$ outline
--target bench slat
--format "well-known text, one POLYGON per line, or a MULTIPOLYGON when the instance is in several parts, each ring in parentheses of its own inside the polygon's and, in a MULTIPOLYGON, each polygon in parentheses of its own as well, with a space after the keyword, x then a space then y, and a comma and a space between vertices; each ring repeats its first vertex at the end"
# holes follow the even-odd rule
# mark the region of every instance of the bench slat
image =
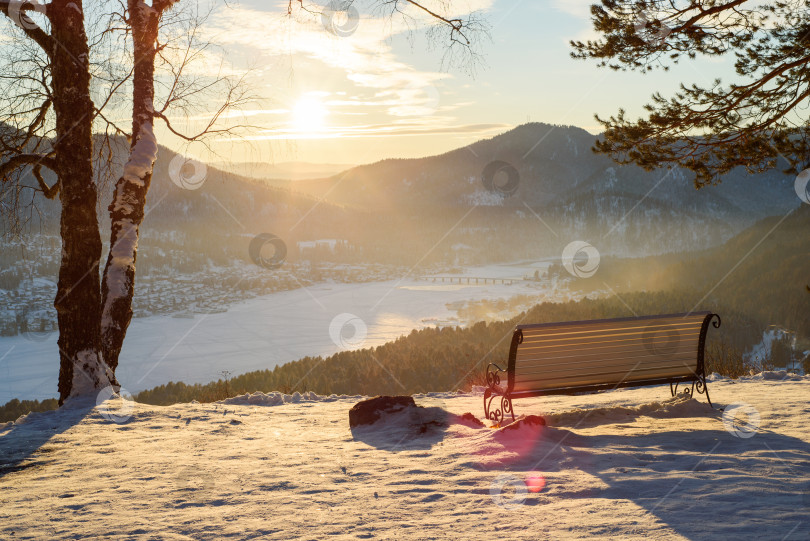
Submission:
POLYGON ((665 327, 643 328, 599 329, 591 329, 574 332, 557 332, 540 335, 524 333, 524 343, 541 343, 550 340, 585 340, 615 336, 666 336, 670 334, 699 334, 700 330, 700 325, 692 324, 687 325, 674 325, 665 327))
POLYGON ((527 361, 544 359, 550 361, 581 356, 612 355, 625 353, 644 352, 656 356, 666 356, 683 351, 690 351, 695 354, 698 343, 698 337, 690 337, 674 343, 659 341, 655 342, 627 341, 590 344, 584 344, 578 347, 554 347, 544 348, 538 347, 525 350, 521 349, 517 352, 516 359, 519 364, 527 361))
POLYGON ((675 377, 657 378, 606 384, 596 384, 581 386, 575 386, 544 390, 515 391, 510 394, 510 398, 514 399, 530 397, 563 394, 568 394, 588 392, 592 393, 602 390, 611 390, 619 388, 640 386, 647 385, 658 385, 684 382, 688 383, 694 380, 695 376, 691 375, 683 377, 675 377))
POLYGON ((549 384, 544 380, 536 380, 515 382, 514 391, 531 390, 549 390, 574 386, 605 384, 613 382, 619 382, 694 375, 694 371, 690 369, 683 369, 637 368, 631 371, 624 370, 602 371, 589 374, 572 375, 565 377, 558 377, 554 379, 554 384, 549 384))
POLYGON ((663 331, 672 328, 686 328, 695 327, 699 330, 702 323, 702 318, 695 319, 689 318, 678 318, 669 320, 659 320, 651 322, 628 322, 621 324, 600 325, 596 323, 590 323, 582 325, 562 325, 539 328, 522 329, 520 325, 516 328, 522 331, 525 339, 550 337, 556 334, 584 335, 588 333, 601 332, 609 333, 627 331, 663 331))
POLYGON ((645 336, 651 338, 685 334, 699 334, 702 326, 695 324, 683 325, 679 324, 665 327, 653 327, 606 329, 598 329, 594 328, 575 332, 558 332, 539 335, 523 333, 523 343, 528 344, 541 344, 548 341, 566 341, 571 342, 595 340, 613 337, 645 336))
POLYGON ((570 374, 593 373, 601 369, 605 369, 631 371, 639 368, 678 369, 685 367, 693 371, 696 366, 695 360, 685 355, 681 357, 664 361, 644 357, 628 359, 614 358, 601 363, 597 362, 580 363, 572 366, 557 365, 543 368, 536 366, 531 369, 522 371, 515 376, 515 381, 540 378, 547 380, 552 380, 570 374))
POLYGON ((529 331, 541 331, 545 329, 557 327, 563 327, 572 328, 596 325, 601 325, 605 327, 628 324, 629 325, 637 325, 643 323, 657 324, 663 321, 672 320, 676 320, 703 319, 712 313, 710 311, 676 314, 671 314, 656 316, 649 316, 618 318, 609 319, 546 323, 538 324, 525 324, 516 326, 516 330, 529 331))
POLYGON ((615 367, 627 366, 627 370, 637 366, 677 367, 684 365, 696 366, 694 354, 682 353, 681 356, 663 359, 647 355, 641 355, 630 357, 616 357, 601 359, 588 359, 569 364, 555 364, 551 365, 535 364, 523 367, 515 376, 515 380, 534 374, 574 373, 580 371, 587 371, 604 366, 615 367))
POLYGON ((659 351, 642 347, 631 347, 618 345, 614 346, 602 346, 595 348, 583 348, 575 350, 560 349, 547 352, 533 352, 519 353, 516 359, 516 366, 520 370, 534 365, 549 366, 557 364, 567 364, 581 360, 618 357, 627 356, 631 357, 642 356, 649 356, 655 358, 664 359, 685 354, 690 354, 695 357, 697 339, 694 344, 684 343, 665 351, 659 351))

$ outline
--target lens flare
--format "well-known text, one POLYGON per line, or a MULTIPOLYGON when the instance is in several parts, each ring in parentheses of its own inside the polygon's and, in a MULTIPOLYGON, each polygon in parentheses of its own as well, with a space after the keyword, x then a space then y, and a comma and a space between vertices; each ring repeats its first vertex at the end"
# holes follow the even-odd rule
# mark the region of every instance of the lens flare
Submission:
POLYGON ((546 479, 542 474, 538 473, 532 473, 526 478, 525 482, 529 492, 536 493, 540 493, 546 485, 546 479))

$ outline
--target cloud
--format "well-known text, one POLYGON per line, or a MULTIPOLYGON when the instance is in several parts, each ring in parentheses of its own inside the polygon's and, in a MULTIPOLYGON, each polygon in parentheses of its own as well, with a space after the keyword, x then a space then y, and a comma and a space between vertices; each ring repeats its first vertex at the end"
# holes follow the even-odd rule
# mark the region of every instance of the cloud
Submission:
MULTIPOLYGON (((373 124, 327 128, 321 132, 310 134, 302 134, 291 128, 276 128, 263 130, 260 133, 239 138, 238 141, 251 141, 300 139, 365 138, 440 135, 477 135, 481 136, 504 132, 514 127, 508 124, 473 124, 446 126, 437 127, 429 124, 423 124, 417 121, 410 123, 399 123, 373 124)), ((219 142, 234 140, 230 138, 221 138, 219 142)))
POLYGON ((552 5, 557 10, 579 18, 590 19, 590 9, 591 5, 600 3, 596 0, 552 0, 552 5))
MULTIPOLYGON (((274 60, 298 58, 316 62, 342 74, 343 81, 331 81, 326 90, 333 91, 349 89, 356 97, 334 104, 338 106, 379 108, 379 112, 393 116, 412 116, 429 115, 439 110, 437 98, 441 81, 450 78, 448 74, 418 69, 397 59, 392 49, 391 38, 430 23, 433 19, 421 10, 407 8, 405 18, 397 16, 390 17, 382 12, 363 12, 361 3, 355 3, 362 9, 355 33, 345 37, 334 35, 326 30, 319 15, 296 9, 292 15, 287 16, 287 2, 282 2, 264 10, 241 6, 220 9, 212 19, 212 24, 207 30, 212 41, 231 50, 242 49, 246 56, 265 65, 271 64, 274 60)), ((489 8, 494 0, 469 0, 465 2, 453 2, 455 16, 489 8)), ((287 106, 298 97, 281 97, 282 106, 287 106)))

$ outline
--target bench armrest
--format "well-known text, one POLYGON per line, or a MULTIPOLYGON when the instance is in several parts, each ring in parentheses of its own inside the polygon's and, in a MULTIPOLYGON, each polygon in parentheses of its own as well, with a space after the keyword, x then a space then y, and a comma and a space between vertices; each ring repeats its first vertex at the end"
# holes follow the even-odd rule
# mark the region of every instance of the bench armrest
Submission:
POLYGON ((497 388, 502 391, 502 387, 500 387, 501 380, 500 373, 507 373, 507 370, 503 369, 498 365, 494 363, 489 363, 486 373, 486 378, 487 388, 493 390, 493 391, 497 388))

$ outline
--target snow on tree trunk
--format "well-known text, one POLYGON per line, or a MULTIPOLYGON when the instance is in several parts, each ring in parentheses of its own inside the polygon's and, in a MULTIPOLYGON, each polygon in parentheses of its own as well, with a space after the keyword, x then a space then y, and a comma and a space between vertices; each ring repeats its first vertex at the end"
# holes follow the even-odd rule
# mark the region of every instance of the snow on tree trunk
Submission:
POLYGON ((102 327, 102 336, 104 347, 104 357, 114 372, 118 364, 118 359, 132 315, 132 300, 134 293, 135 267, 138 247, 139 231, 144 215, 145 202, 158 149, 151 123, 147 122, 140 126, 137 142, 133 145, 129 160, 117 184, 114 197, 110 206, 111 228, 110 250, 106 265, 102 284, 103 298, 102 327))
POLYGON ((92 166, 92 124, 93 106, 90 96, 89 50, 81 11, 72 1, 54 0, 48 7, 55 46, 51 52, 51 74, 56 122, 55 157, 60 186, 59 192, 62 208, 60 223, 62 243, 62 254, 56 297, 54 304, 58 315, 60 364, 58 389, 61 403, 69 397, 88 393, 111 384, 110 373, 101 356, 100 324, 101 309, 98 277, 101 245, 96 209, 97 195, 92 166))
MULTIPOLYGON (((133 136, 129 159, 117 183, 115 193, 109 208, 111 223, 110 249, 102 282, 102 295, 103 311, 101 327, 104 358, 114 373, 117 367, 120 353, 132 315, 132 301, 134 293, 135 273, 140 225, 143 220, 147 196, 158 151, 157 142, 153 132, 154 108, 154 79, 156 48, 158 33, 159 10, 146 4, 143 0, 127 0, 134 47, 133 100, 133 136)), ((164 4, 155 3, 159 8, 164 4)))

